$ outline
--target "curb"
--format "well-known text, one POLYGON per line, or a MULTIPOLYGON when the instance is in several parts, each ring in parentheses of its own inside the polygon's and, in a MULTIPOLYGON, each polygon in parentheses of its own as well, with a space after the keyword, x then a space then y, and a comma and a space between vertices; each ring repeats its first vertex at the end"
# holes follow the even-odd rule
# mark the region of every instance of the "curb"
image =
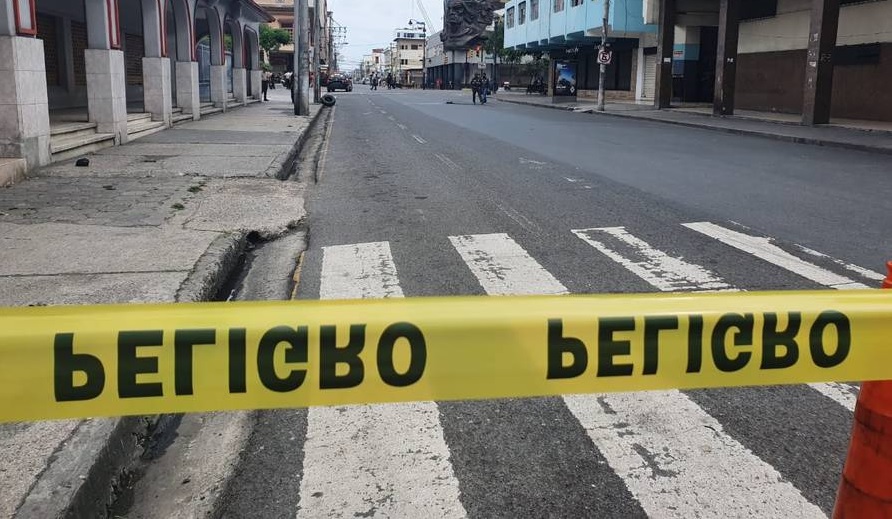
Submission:
MULTIPOLYGON (((33 517, 59 518, 66 517, 106 517, 117 490, 128 470, 138 459, 143 440, 151 434, 158 435, 170 421, 165 419, 166 415, 156 415, 82 421, 67 440, 59 445, 53 455, 52 460, 16 511, 14 517, 28 518, 33 517)), ((212 300, 222 288, 230 274, 238 267, 248 242, 249 233, 243 231, 221 235, 216 238, 198 260, 176 295, 176 302, 195 302, 212 300)))
MULTIPOLYGON (((814 138, 779 134, 755 130, 723 127, 694 122, 669 120, 644 116, 640 116, 614 112, 601 112, 593 111, 588 113, 598 116, 605 116, 667 124, 686 127, 710 130, 739 135, 752 136, 792 143, 827 147, 831 147, 885 154, 892 154, 892 148, 885 148, 876 146, 814 138)), ((499 99, 499 101, 521 105, 555 109, 573 112, 574 108, 512 100, 499 99)))
POLYGON ((267 169, 265 176, 275 178, 279 180, 286 180, 292 173, 298 156, 303 146, 319 120, 323 111, 328 108, 321 106, 315 113, 310 116, 310 120, 308 124, 300 134, 293 146, 281 160, 275 160, 273 164, 267 169))

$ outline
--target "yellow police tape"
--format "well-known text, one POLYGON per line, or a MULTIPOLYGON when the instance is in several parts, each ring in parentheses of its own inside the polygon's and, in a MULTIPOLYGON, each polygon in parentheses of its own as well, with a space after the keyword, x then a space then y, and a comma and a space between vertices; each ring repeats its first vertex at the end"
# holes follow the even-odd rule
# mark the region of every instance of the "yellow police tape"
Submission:
POLYGON ((892 379, 892 291, 855 291, 650 295, 460 298, 19 308, 0 310, 0 421, 410 401, 475 399, 603 392, 892 379))

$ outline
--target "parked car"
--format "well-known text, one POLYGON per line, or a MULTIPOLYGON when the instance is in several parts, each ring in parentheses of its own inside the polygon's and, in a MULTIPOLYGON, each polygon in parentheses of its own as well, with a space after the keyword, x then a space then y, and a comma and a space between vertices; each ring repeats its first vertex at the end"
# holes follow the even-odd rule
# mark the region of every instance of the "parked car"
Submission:
POLYGON ((342 75, 333 75, 329 80, 327 87, 328 92, 332 92, 336 90, 343 90, 350 93, 353 89, 352 81, 347 77, 342 75))

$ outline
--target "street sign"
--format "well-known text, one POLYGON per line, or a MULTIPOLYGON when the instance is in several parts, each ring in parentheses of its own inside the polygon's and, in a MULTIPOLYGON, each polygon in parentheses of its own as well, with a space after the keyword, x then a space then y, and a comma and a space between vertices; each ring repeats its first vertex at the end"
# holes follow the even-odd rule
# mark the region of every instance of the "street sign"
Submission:
POLYGON ((597 60, 599 64, 605 65, 609 65, 612 61, 613 52, 609 50, 601 50, 598 54, 597 60))

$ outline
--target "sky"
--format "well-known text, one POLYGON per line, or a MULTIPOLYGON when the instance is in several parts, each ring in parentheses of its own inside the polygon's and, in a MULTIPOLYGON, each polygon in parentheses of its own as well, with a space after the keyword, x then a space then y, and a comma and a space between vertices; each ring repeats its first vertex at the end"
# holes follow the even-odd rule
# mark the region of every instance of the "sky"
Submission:
MULTIPOLYGON (((341 60, 339 68, 343 71, 351 71, 358 67, 363 55, 370 54, 372 48, 386 48, 393 39, 395 29, 407 27, 409 19, 425 20, 415 0, 328 0, 328 9, 333 12, 334 21, 347 28, 345 41, 349 43, 341 48, 341 60)), ((442 25, 443 0, 421 0, 435 27, 428 27, 428 34, 440 29, 442 25)))

